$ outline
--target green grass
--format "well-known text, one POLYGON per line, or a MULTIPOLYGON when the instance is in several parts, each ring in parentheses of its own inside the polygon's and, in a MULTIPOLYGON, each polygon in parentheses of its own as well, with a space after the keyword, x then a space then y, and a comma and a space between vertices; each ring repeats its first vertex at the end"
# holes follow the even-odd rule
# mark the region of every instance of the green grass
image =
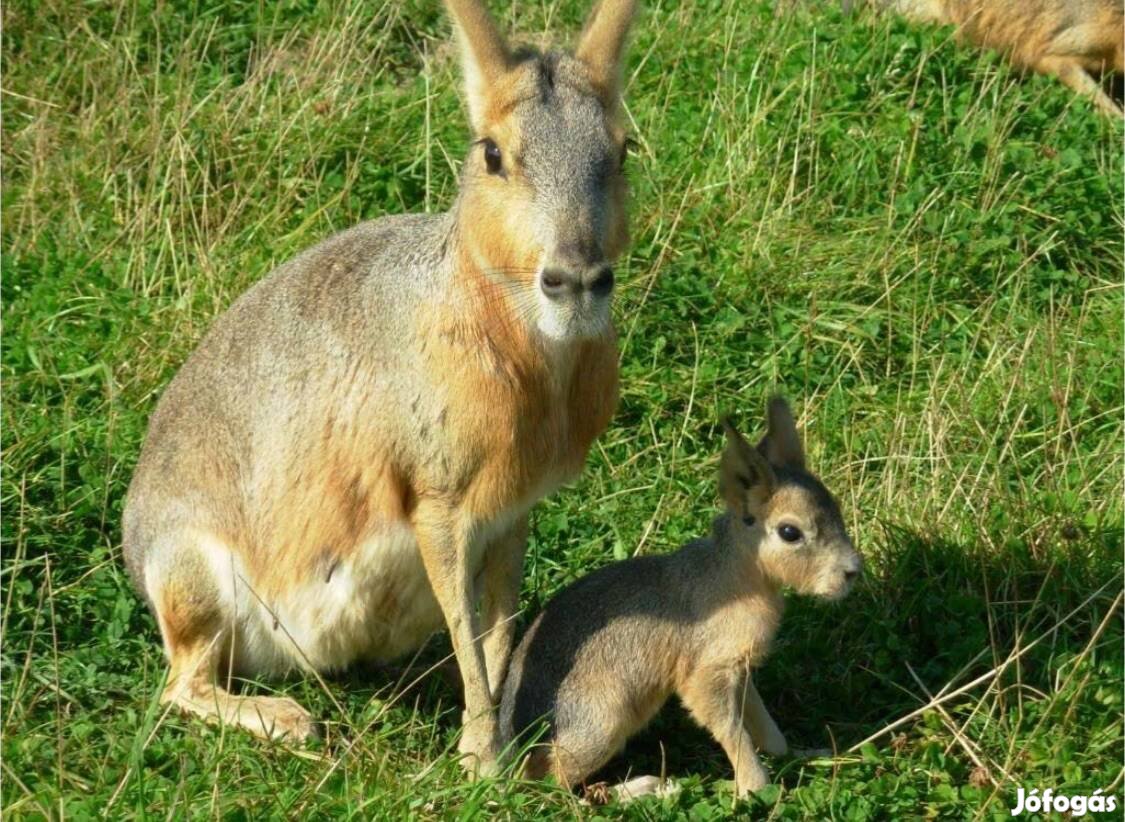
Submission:
MULTIPOLYGON (((776 17, 768 5, 729 0, 681 4, 654 0, 638 24, 629 73, 628 107, 639 148, 631 161, 634 246, 619 268, 623 402, 578 483, 537 506, 522 600, 529 616, 560 586, 617 557, 668 550, 705 530, 716 508, 717 416, 726 409, 754 427, 771 388, 791 396, 806 428, 812 464, 839 497, 870 574, 842 607, 792 599, 775 653, 758 678, 764 698, 794 746, 835 748, 834 757, 769 760, 776 783, 741 808, 755 818, 1006 818, 1017 787, 1121 794, 1123 753, 1122 508, 1122 131, 1054 81, 1018 77, 997 59, 954 44, 947 31, 839 13, 829 2, 776 17)), ((231 2, 215 10, 192 0, 7 4, 3 7, 3 372, 2 773, 5 816, 431 817, 573 815, 576 799, 544 784, 464 781, 452 757, 459 713, 454 692, 437 676, 405 690, 392 673, 357 671, 333 680, 274 683, 332 723, 332 742, 297 752, 161 712, 156 703, 164 668, 155 624, 127 583, 119 550, 122 497, 157 395, 220 310, 279 261, 341 228, 384 213, 445 208, 468 140, 447 24, 435 2, 231 2)), ((605 774, 664 770, 685 782, 677 798, 597 810, 603 816, 716 818, 732 809, 730 770, 717 746, 673 704, 605 774)), ((550 2, 506 10, 501 19, 529 35, 575 33, 586 4, 550 2)), ((440 660, 449 644, 438 637, 423 656, 440 660)))

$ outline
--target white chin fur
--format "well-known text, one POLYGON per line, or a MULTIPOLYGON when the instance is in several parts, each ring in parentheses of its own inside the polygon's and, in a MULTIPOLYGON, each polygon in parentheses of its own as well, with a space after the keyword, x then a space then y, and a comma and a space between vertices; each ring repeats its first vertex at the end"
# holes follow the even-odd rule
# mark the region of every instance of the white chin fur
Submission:
POLYGON ((579 304, 568 302, 557 304, 542 295, 539 299, 538 327, 541 333, 549 339, 560 341, 598 337, 605 332, 609 322, 609 309, 608 300, 599 300, 594 304, 579 304))
POLYGON ((817 592, 818 596, 831 601, 838 601, 842 599, 850 592, 852 585, 849 581, 841 579, 837 581, 833 580, 826 581, 817 592))

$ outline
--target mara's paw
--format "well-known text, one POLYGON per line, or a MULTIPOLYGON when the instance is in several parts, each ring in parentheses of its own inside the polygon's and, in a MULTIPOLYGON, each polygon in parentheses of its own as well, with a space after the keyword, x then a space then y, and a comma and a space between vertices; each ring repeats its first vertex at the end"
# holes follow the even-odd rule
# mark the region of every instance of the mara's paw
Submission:
POLYGON ((783 734, 775 727, 767 729, 758 743, 761 751, 774 756, 783 756, 789 753, 789 747, 783 734))
POLYGON ((752 793, 756 792, 767 786, 770 782, 768 773, 763 767, 759 766, 755 768, 750 768, 736 779, 736 792, 739 797, 745 797, 752 793))
POLYGON ((471 779, 484 778, 496 776, 500 773, 500 766, 496 757, 474 751, 461 750, 459 745, 460 763, 467 776, 471 779))
POLYGON ((238 703, 238 723, 253 733, 264 738, 300 744, 320 736, 318 725, 309 712, 292 699, 287 697, 241 697, 238 703))
POLYGON ((652 796, 662 798, 674 795, 681 789, 678 783, 652 775, 647 775, 633 778, 614 786, 611 790, 612 795, 620 804, 626 804, 643 797, 652 796))
POLYGON ((492 717, 466 719, 458 747, 462 766, 471 778, 494 776, 499 772, 498 755, 499 751, 498 736, 495 723, 492 717))

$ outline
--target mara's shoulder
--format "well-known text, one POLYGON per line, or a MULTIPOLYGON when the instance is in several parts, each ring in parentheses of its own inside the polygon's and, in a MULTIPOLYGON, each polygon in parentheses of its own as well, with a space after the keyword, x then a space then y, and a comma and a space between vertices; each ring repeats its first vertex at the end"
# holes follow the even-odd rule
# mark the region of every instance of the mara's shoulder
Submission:
POLYGON ((291 264, 294 268, 319 268, 325 263, 338 263, 349 268, 382 262, 391 267, 423 267, 435 264, 445 257, 451 222, 448 213, 435 214, 405 214, 391 215, 358 224, 329 237, 296 257, 291 264))
POLYGON ((356 299, 361 291, 377 298, 384 292, 424 291, 438 279, 448 255, 450 217, 445 213, 392 215, 361 223, 337 233, 308 248, 279 266, 246 293, 236 307, 245 311, 262 302, 270 304, 269 310, 278 310, 284 305, 293 305, 303 313, 319 314, 318 308, 335 312, 341 307, 334 304, 341 300, 348 304, 356 299))
POLYGON ((263 341, 321 335, 326 324, 339 327, 376 322, 379 328, 395 328, 403 307, 417 303, 439 285, 445 273, 450 220, 447 214, 402 214, 364 222, 330 236, 278 266, 241 295, 222 316, 218 318, 200 348, 258 348, 263 341))

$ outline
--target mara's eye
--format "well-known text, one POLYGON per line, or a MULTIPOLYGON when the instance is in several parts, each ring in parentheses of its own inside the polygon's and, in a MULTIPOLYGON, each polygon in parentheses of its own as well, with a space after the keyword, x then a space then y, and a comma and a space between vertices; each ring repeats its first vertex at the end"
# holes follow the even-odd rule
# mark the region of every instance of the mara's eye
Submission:
POLYGON ((803 537, 803 532, 797 527, 790 524, 783 524, 778 527, 777 531, 782 540, 788 543, 798 543, 803 537))
POLYGON ((501 152, 499 146, 492 140, 487 138, 483 141, 484 149, 484 156, 487 170, 491 174, 496 174, 500 172, 502 164, 501 152))

